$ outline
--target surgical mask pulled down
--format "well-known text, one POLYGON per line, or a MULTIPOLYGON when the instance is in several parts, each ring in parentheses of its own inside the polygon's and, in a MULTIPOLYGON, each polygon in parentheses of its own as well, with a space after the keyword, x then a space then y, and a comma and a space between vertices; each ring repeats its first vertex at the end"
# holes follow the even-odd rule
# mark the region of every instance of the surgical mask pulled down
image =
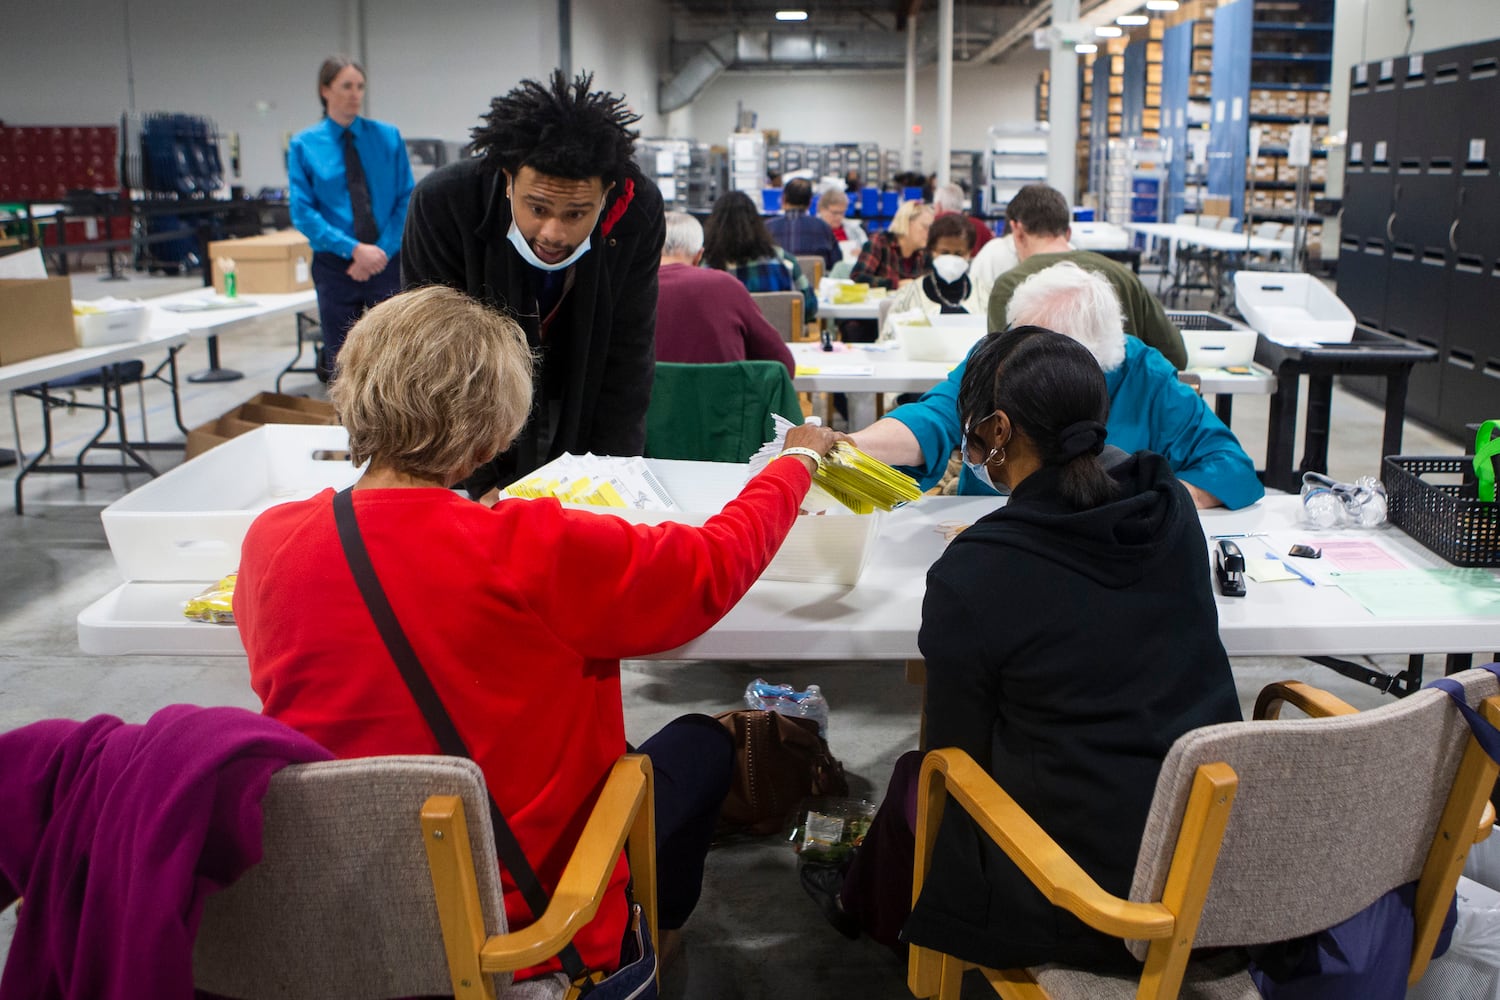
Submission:
POLYGON ((960 280, 967 272, 969 268, 969 260, 957 254, 942 254, 935 257, 932 262, 933 270, 942 281, 951 284, 960 280))
MULTIPOLYGON (((991 447, 981 460, 976 462, 969 456, 978 450, 971 435, 972 427, 966 426, 963 433, 962 460, 969 473, 981 484, 998 494, 1004 496, 1009 494, 1009 488, 994 482, 990 474, 989 463, 997 454, 1001 454, 1003 450, 1000 446, 991 447)), ((992 414, 978 422, 982 424, 996 415, 992 414)))

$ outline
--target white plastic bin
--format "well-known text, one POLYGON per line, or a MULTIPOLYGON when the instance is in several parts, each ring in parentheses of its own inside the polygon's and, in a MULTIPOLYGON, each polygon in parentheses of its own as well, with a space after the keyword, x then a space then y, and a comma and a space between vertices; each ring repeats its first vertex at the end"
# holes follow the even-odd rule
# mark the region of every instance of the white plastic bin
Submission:
MULTIPOLYGON (((762 577, 770 580, 855 585, 870 557, 883 515, 878 511, 868 515, 856 515, 850 512, 800 516, 762 577)), ((700 525, 736 496, 746 481, 747 466, 729 463, 703 463, 650 459, 646 462, 680 509, 672 512, 598 507, 581 508, 612 515, 637 523, 659 523, 670 521, 700 525)))
POLYGON ((1258 335, 1256 331, 1248 328, 1237 328, 1226 330, 1197 330, 1183 329, 1181 333, 1187 353, 1187 367, 1213 369, 1234 366, 1247 366, 1253 361, 1258 335))
POLYGON ((1234 277, 1237 307, 1251 327, 1273 341, 1288 345, 1308 343, 1346 343, 1352 341, 1355 322, 1353 315, 1344 303, 1319 280, 1307 274, 1253 271, 1237 271, 1234 277))
POLYGON ((985 316, 952 314, 933 317, 930 323, 913 323, 896 320, 892 322, 895 338, 901 345, 908 360, 957 363, 965 359, 975 344, 985 336, 987 328, 985 316))
POLYGON ((118 304, 98 313, 75 314, 74 318, 76 337, 80 347, 93 347, 133 341, 139 339, 148 328, 149 312, 143 304, 118 304))
POLYGON ((234 438, 148 482, 107 507, 100 516, 120 573, 131 581, 211 581, 237 569, 242 539, 258 513, 277 504, 309 497, 326 488, 340 489, 356 481, 360 472, 345 459, 328 456, 348 450, 347 432, 343 427, 314 425, 267 425, 234 438))

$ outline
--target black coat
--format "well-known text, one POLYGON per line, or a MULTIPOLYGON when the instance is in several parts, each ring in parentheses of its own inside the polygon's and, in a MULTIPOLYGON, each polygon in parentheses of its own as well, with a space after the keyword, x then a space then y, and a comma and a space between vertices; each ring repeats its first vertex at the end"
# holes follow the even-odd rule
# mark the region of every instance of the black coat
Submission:
MULTIPOLYGON (((1020 483, 1007 504, 959 535, 929 572, 919 644, 927 665, 927 734, 929 746, 965 749, 1106 891, 1126 896, 1161 762, 1177 737, 1190 729, 1242 718, 1234 683, 1218 631, 1206 543, 1192 500, 1161 457, 1141 451, 1111 471, 1122 486, 1121 498, 1091 510, 1074 513, 1055 493, 1057 469, 1043 468, 1020 483)), ((1099 965, 1130 961, 1124 946, 1049 904, 1016 867, 951 804, 940 829, 930 876, 904 932, 907 940, 998 969, 1057 961, 1099 965)))
POLYGON ((631 165, 615 187, 591 237, 591 248, 570 268, 569 287, 543 342, 536 303, 537 285, 542 273, 526 263, 506 238, 512 218, 503 175, 475 157, 447 165, 424 177, 412 194, 402 246, 403 283, 407 287, 435 283, 452 286, 510 314, 521 325, 540 358, 532 417, 511 449, 465 484, 476 494, 496 483, 505 485, 565 451, 627 456, 643 453, 646 416, 653 377, 658 264, 664 235, 663 203, 657 188, 631 165))

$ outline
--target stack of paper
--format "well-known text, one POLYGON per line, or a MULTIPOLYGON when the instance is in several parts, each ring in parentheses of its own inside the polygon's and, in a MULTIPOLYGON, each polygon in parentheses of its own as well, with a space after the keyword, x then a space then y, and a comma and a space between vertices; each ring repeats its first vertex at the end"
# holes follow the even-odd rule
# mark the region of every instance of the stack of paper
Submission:
POLYGON ((642 510, 679 510, 677 506, 643 459, 602 456, 565 454, 503 490, 502 495, 521 498, 553 497, 566 503, 642 510))
POLYGON ((916 480, 873 458, 846 441, 840 441, 825 457, 814 473, 814 485, 856 513, 869 513, 876 509, 889 510, 898 505, 918 499, 923 494, 916 480))

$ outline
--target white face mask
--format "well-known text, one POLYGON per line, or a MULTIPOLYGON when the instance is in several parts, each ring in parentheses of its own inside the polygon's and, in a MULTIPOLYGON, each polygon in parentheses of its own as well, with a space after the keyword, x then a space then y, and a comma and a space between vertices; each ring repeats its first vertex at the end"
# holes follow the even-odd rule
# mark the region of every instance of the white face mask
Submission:
POLYGON ((569 267, 591 249, 590 237, 586 237, 569 257, 557 263, 548 263, 538 257, 513 220, 508 232, 509 241, 528 264, 537 269, 549 272, 559 271, 569 267))
MULTIPOLYGON (((519 229, 514 217, 514 208, 512 208, 513 218, 507 236, 509 241, 528 264, 542 271, 555 272, 570 267, 591 249, 591 237, 587 236, 568 257, 558 263, 548 263, 540 259, 519 229)), ((507 198, 513 202, 513 189, 507 191, 507 198)), ((603 212, 603 199, 601 199, 599 213, 603 212)))
POLYGON ((969 269, 969 261, 964 257, 954 254, 943 254, 935 257, 932 262, 933 269, 940 279, 949 284, 959 281, 969 269))
POLYGON ((986 458, 984 463, 974 463, 965 455, 964 464, 972 476, 980 483, 992 491, 1003 495, 1006 491, 994 483, 989 472, 988 461, 1000 450, 994 448, 986 458))

